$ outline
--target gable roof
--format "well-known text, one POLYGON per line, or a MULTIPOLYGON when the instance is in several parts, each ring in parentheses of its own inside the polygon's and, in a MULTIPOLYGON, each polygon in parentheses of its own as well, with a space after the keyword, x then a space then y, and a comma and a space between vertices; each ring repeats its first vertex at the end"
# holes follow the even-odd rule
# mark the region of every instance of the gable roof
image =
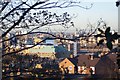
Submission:
POLYGON ((67 63, 66 62, 65 60, 69 61, 71 63, 76 66, 77 64, 77 59, 71 58, 65 58, 61 60, 59 64, 63 63, 67 63))
POLYGON ((117 58, 117 54, 113 53, 113 54, 106 55, 114 62, 116 62, 117 58))
POLYGON ((68 58, 68 60, 76 66, 78 62, 76 58, 68 58))
POLYGON ((90 60, 90 56, 88 55, 79 55, 78 58, 78 66, 85 66, 86 64, 87 67, 92 66, 94 66, 99 62, 100 58, 95 58, 92 60, 90 60))

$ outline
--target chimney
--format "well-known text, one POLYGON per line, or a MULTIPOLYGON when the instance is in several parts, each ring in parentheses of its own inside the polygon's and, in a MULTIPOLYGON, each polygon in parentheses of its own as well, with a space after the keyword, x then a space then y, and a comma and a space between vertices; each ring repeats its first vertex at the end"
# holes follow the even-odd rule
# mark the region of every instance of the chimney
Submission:
POLYGON ((70 43, 68 43, 68 51, 70 51, 70 47, 71 47, 70 43))
POLYGON ((90 60, 93 60, 94 59, 93 55, 90 55, 90 60))

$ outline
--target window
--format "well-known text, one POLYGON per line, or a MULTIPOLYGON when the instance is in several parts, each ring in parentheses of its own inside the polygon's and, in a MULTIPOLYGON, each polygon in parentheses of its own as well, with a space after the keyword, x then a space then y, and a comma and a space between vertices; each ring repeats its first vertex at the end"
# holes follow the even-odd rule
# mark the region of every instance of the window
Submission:
POLYGON ((69 66, 69 69, 72 70, 72 66, 69 66))
POLYGON ((80 68, 82 67, 78 66, 78 70, 80 70, 80 68))
POLYGON ((95 74, 95 67, 89 67, 93 70, 92 74, 95 74))

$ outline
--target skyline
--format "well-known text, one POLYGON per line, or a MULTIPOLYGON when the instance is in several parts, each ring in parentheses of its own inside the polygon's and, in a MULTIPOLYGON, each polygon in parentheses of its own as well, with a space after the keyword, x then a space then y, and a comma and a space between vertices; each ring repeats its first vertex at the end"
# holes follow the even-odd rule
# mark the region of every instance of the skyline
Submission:
MULTIPOLYGON (((83 0, 83 2, 81 2, 81 5, 85 7, 86 6, 88 6, 89 7, 91 3, 94 3, 93 4, 92 8, 91 8, 87 10, 79 7, 75 7, 58 9, 56 8, 49 11, 52 11, 60 14, 61 12, 61 14, 65 12, 67 12, 72 15, 74 14, 78 16, 77 17, 72 19, 72 20, 74 23, 76 28, 81 29, 85 29, 89 23, 93 24, 93 26, 96 26, 98 19, 99 21, 101 17, 103 20, 104 21, 105 21, 107 25, 111 27, 111 31, 112 30, 118 31, 118 7, 117 9, 116 4, 115 2, 117 1, 109 0, 109 3, 108 1, 104 1, 102 2, 101 0, 97 0, 96 2, 91 2, 95 0, 90 0, 91 1, 87 2, 88 0, 83 0)), ((70 29, 68 30, 70 31, 74 29, 72 28, 70 29)))
MULTIPOLYGON (((106 0, 104 1, 102 0, 74 0, 77 1, 81 1, 80 6, 84 7, 88 6, 86 7, 90 7, 92 3, 94 5, 89 9, 87 10, 80 7, 75 7, 77 6, 65 8, 60 8, 44 9, 47 10, 52 13, 56 13, 56 14, 60 15, 66 12, 71 15, 75 15, 77 17, 72 18, 72 20, 70 21, 74 22, 75 27, 71 27, 71 28, 67 30, 69 31, 75 31, 77 27, 79 29, 77 30, 82 29, 86 29, 87 25, 90 23, 94 26, 96 27, 98 19, 99 21, 101 17, 102 19, 102 20, 106 22, 106 24, 112 28, 111 30, 119 31, 118 30, 118 7, 116 7, 116 0, 108 0, 110 1, 106 0)), ((38 30, 44 31, 48 28, 51 28, 51 30, 62 31, 64 28, 59 25, 55 26, 57 25, 48 25, 46 26, 41 28, 38 30), (57 27, 58 26, 60 27, 57 27)), ((31 0, 29 1, 28 2, 32 4, 33 2, 34 4, 33 0, 31 3, 31 0)), ((50 0, 50 2, 52 1, 54 0, 50 0)), ((34 12, 32 9, 31 12, 33 11, 34 12)), ((35 12, 37 12, 36 9, 35 12)), ((57 0, 60 1, 62 0, 57 0)), ((11 0, 13 1, 15 0, 11 0)))

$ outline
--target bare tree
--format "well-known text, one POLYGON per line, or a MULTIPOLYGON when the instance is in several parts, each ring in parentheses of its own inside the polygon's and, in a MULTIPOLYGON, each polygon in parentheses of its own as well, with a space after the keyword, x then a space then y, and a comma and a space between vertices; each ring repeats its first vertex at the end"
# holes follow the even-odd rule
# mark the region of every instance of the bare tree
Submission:
MULTIPOLYGON (((72 0, 68 1, 69 0, 60 0, 56 1, 48 0, 33 0, 35 1, 28 0, 24 1, 20 0, 15 1, 13 0, 5 0, 0 2, 1 9, 0 10, 1 13, 0 18, 0 27, 2 31, 3 29, 3 34, 1 36, 3 39, 2 43, 12 39, 13 38, 17 37, 15 36, 20 36, 25 35, 25 34, 19 35, 15 35, 11 38, 7 39, 6 38, 5 36, 10 33, 14 31, 16 31, 16 29, 27 29, 30 31, 26 33, 26 34, 30 34, 35 31, 35 30, 47 25, 60 25, 64 26, 66 30, 74 24, 71 20, 74 17, 72 16, 66 12, 60 15, 58 15, 55 13, 49 12, 48 10, 52 8, 65 8, 72 7, 76 6, 85 9, 90 9, 92 5, 88 7, 80 6, 81 2, 72 0), (68 23, 72 24, 68 27, 66 27, 68 23)), ((47 32, 47 33, 39 31, 39 33, 47 34, 52 35, 55 39, 55 37, 58 38, 60 37, 53 36, 53 34, 47 32)), ((9 49, 9 45, 5 45, 6 48, 9 49)), ((6 49, 2 51, 4 52, 6 49)), ((61 37, 60 39, 62 39, 61 37)))
MULTIPOLYGON (((3 32, 4 33, 0 35, 0 38, 2 38, 2 41, 0 43, 6 43, 12 40, 13 39, 19 38, 25 35, 27 35, 37 33, 46 34, 51 36, 53 37, 48 37, 37 43, 30 47, 24 47, 20 49, 16 50, 14 48, 11 52, 10 50, 11 50, 10 46, 5 44, 3 49, 2 50, 2 54, 3 60, 7 58, 4 57, 7 57, 12 54, 20 52, 23 50, 31 48, 46 40, 51 38, 53 39, 70 40, 74 41, 74 40, 78 38, 72 39, 56 36, 50 32, 43 32, 40 30, 37 32, 33 32, 36 30, 44 26, 51 25, 59 25, 63 26, 66 30, 70 27, 74 26, 74 23, 72 22, 71 21, 73 17, 69 13, 65 12, 63 14, 59 15, 57 13, 53 13, 49 11, 49 9, 58 8, 67 8, 76 6, 85 9, 89 9, 93 6, 92 5, 88 7, 81 6, 81 2, 72 0, 56 0, 58 1, 50 0, 2 0, 4 1, 0 1, 0 28, 3 32), (6 36, 11 33, 14 32, 16 33, 17 29, 25 29, 29 30, 27 33, 23 34, 15 34, 11 37, 7 38, 6 36), (70 26, 66 26, 69 24, 70 24, 70 26), (5 51, 9 50, 8 51, 8 52, 5 51)), ((18 42, 17 44, 19 44, 18 42)), ((30 72, 32 72, 31 70, 30 72)))
POLYGON ((52 14, 52 13, 45 10, 43 9, 59 8, 64 8, 76 6, 81 7, 86 9, 90 9, 88 8, 87 8, 80 6, 80 2, 70 1, 63 1, 65 0, 61 1, 62 0, 54 1, 43 0, 43 1, 38 0, 32 1, 32 4, 30 4, 30 2, 31 0, 30 1, 28 0, 24 1, 20 0, 18 0, 18 3, 17 1, 11 2, 13 1, 7 2, 1 2, 2 7, 1 12, 1 17, 0 19, 1 23, 1 27, 2 29, 6 29, 6 30, 2 36, 3 37, 8 33, 14 28, 18 28, 19 27, 26 28, 24 27, 29 28, 31 26, 35 26, 40 27, 45 25, 50 24, 57 22, 62 22, 66 23, 70 21, 70 18, 67 17, 70 16, 66 13, 63 13, 65 14, 59 16, 55 13, 52 14), (35 12, 33 11, 37 11, 38 9, 38 12, 35 12), (55 17, 55 21, 54 19, 55 17))

